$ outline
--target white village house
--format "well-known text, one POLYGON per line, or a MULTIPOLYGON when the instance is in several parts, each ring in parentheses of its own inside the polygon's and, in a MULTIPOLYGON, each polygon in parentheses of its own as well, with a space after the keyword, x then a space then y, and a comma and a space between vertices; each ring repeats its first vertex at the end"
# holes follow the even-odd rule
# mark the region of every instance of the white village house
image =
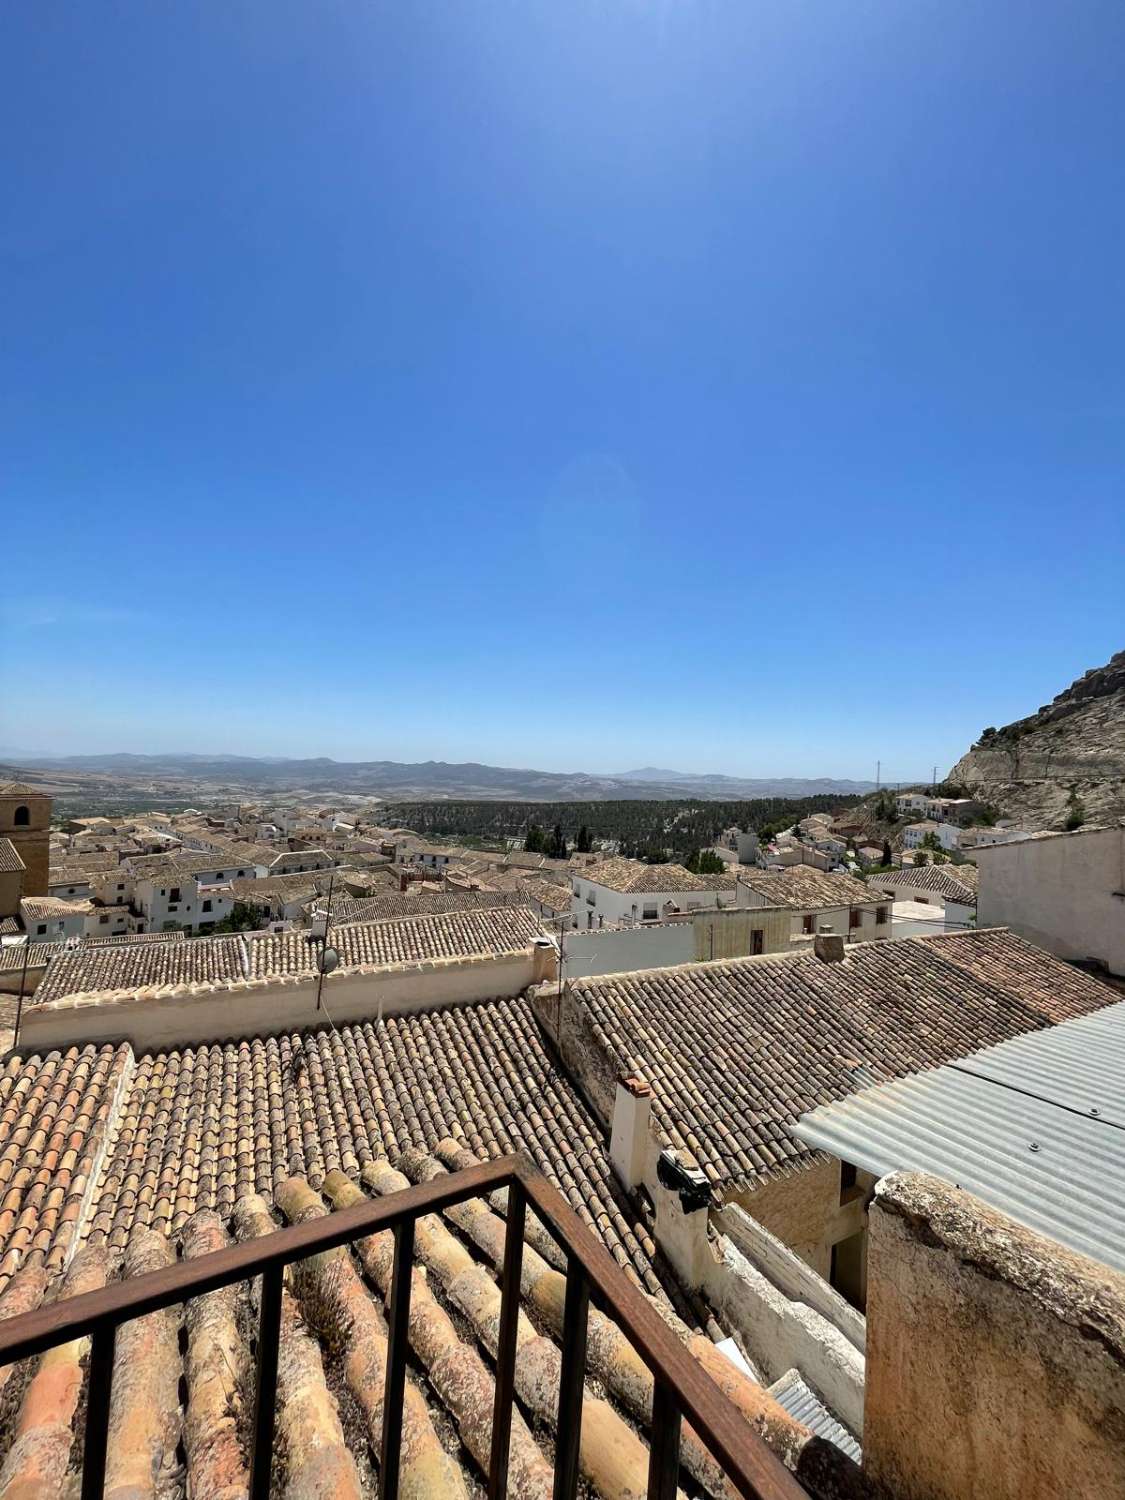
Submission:
POLYGON ((695 875, 680 864, 646 864, 640 861, 617 857, 590 867, 590 872, 571 877, 573 926, 589 929, 605 926, 660 921, 681 913, 706 907, 734 904, 734 878, 726 874, 695 875))

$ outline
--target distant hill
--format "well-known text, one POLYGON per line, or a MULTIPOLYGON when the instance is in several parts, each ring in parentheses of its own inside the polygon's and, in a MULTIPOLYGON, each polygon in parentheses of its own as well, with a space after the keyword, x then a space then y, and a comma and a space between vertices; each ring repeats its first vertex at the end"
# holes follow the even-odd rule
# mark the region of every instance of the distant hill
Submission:
MULTIPOLYGON (((142 755, 118 753, 55 758, 29 757, 19 764, 60 775, 104 775, 138 784, 189 784, 257 794, 306 790, 327 795, 334 792, 416 800, 440 798, 549 801, 647 799, 682 799, 685 795, 710 800, 847 795, 868 792, 874 783, 826 778, 741 778, 718 775, 646 770, 609 775, 580 772, 554 773, 470 763, 369 761, 339 762, 323 757, 296 759, 190 754, 142 755)), ((0 769, 0 774, 16 776, 19 765, 0 769)))
POLYGON ((1071 806, 1071 792, 1082 801, 1089 825, 1104 824, 1125 816, 1125 653, 1119 651, 1102 667, 1092 669, 1031 715, 1000 728, 990 727, 950 771, 948 780, 967 786, 1031 829, 1061 829, 1071 806))

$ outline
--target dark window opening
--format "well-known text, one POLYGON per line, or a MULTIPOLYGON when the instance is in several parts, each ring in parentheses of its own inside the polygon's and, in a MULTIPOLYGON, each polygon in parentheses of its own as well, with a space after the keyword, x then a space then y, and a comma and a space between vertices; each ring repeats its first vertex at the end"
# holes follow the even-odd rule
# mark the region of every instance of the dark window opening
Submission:
POLYGON ((28 826, 30 823, 30 815, 29 808, 25 805, 21 805, 15 809, 13 820, 14 826, 28 826))

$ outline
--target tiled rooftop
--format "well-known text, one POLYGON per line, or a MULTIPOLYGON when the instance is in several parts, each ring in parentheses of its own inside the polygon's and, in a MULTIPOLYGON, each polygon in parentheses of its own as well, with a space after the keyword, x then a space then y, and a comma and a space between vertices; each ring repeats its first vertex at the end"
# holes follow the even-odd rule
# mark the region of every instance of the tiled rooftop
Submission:
POLYGON ((7 944, 0 946, 0 972, 23 969, 26 954, 27 965, 29 969, 40 967, 58 958, 70 950, 60 942, 50 943, 29 943, 7 944))
POLYGON ((897 885, 909 885, 941 896, 956 903, 975 906, 977 902, 979 875, 976 867, 968 863, 958 866, 939 865, 909 866, 871 876, 872 887, 880 887, 883 881, 891 880, 897 885))
POLYGON ((618 856, 576 873, 581 878, 621 893, 641 893, 718 890, 731 884, 730 877, 723 874, 704 876, 694 874, 681 865, 673 863, 651 864, 618 856))
POLYGON ((254 1191, 270 1196, 286 1177, 300 1173, 317 1186, 334 1167, 353 1177, 367 1164, 412 1146, 428 1149, 450 1136, 482 1158, 525 1149, 634 1280, 657 1292, 650 1240, 614 1181, 598 1128, 569 1082, 551 1061, 526 1000, 482 1002, 413 1016, 141 1056, 120 1114, 91 1220, 90 1237, 123 1246, 134 1225, 150 1225, 164 1233, 178 1232, 196 1208, 213 1208, 226 1217, 239 1196, 254 1191))
POLYGON ((20 904, 21 912, 25 920, 37 921, 57 920, 72 916, 85 915, 92 911, 92 904, 87 900, 65 900, 48 896, 43 897, 23 897, 20 904))
MULTIPOLYGON (((254 1356, 247 1330, 256 1326, 258 1290, 243 1283, 125 1324, 117 1334, 106 1459, 106 1494, 227 1500, 247 1494, 254 1356)), ((389 1230, 293 1265, 282 1295, 274 1452, 275 1489, 291 1497, 362 1500, 375 1496, 388 1341, 385 1307, 394 1261, 394 1235, 389 1230)), ((420 1219, 416 1227, 403 1413, 400 1494, 427 1500, 465 1500, 483 1493, 489 1458, 506 1200, 496 1193, 420 1219)), ((530 1217, 525 1231, 510 1451, 510 1492, 524 1500, 549 1500, 561 1369, 562 1283, 559 1254, 530 1217)), ((638 1500, 646 1491, 654 1381, 617 1326, 601 1310, 590 1308, 580 1456, 581 1494, 601 1500, 638 1500)), ((84 1405, 83 1345, 77 1341, 21 1368, 9 1396, 0 1491, 11 1496, 77 1492, 84 1405)), ((445 1139, 430 1153, 407 1148, 394 1161, 373 1160, 358 1174, 328 1173, 318 1189, 300 1175, 281 1181, 273 1194, 238 1196, 229 1221, 204 1208, 183 1222, 181 1247, 185 1259, 268 1234, 284 1222, 303 1222, 472 1162, 455 1140, 445 1139)), ((813 1433, 664 1304, 660 1310, 691 1356, 705 1367, 770 1445, 793 1462, 813 1433)), ((178 1245, 137 1221, 131 1228, 121 1264, 126 1278, 170 1265, 178 1245)), ((733 1493, 695 1434, 684 1426, 681 1456, 691 1495, 728 1497, 733 1493)), ((88 1243, 73 1260, 61 1287, 62 1297, 96 1289, 115 1275, 115 1260, 104 1244, 88 1243)), ((33 1271, 13 1284, 0 1316, 33 1306, 46 1290, 33 1271)), ((856 1493, 858 1472, 840 1457, 829 1494, 856 1493)))
POLYGON ((17 873, 25 870, 25 864, 11 840, 5 837, 0 839, 0 873, 17 873))
POLYGON ((691 1153, 713 1182, 737 1187, 808 1161, 810 1150, 790 1137, 787 1129, 803 1112, 877 1082, 949 1061, 977 1048, 1099 1008, 1118 998, 1115 992, 1002 929, 979 932, 854 945, 841 962, 825 962, 810 953, 688 965, 676 968, 571 981, 567 991, 586 1013, 613 1069, 638 1074, 653 1086, 653 1114, 665 1143, 691 1153))
POLYGON ((522 891, 517 892, 440 890, 436 891, 409 891, 405 893, 353 898, 334 893, 332 907, 333 923, 376 920, 472 910, 495 909, 526 904, 522 891))
POLYGON ((118 1086, 126 1079, 132 1056, 128 1046, 88 1046, 24 1057, 10 1056, 0 1072, 0 1293, 21 1265, 42 1265, 49 1271, 60 1268, 71 1240, 90 1173, 96 1167, 118 1086))
MULTIPOLYGON (((495 910, 474 910, 385 921, 332 925, 330 942, 339 954, 341 969, 365 965, 381 966, 398 963, 516 952, 527 948, 544 933, 537 918, 528 907, 508 907, 495 910)), ((250 978, 316 972, 316 948, 305 931, 257 935, 247 940, 250 978)))
POLYGON ((876 885, 869 885, 848 874, 829 874, 803 865, 790 867, 775 873, 768 873, 750 868, 739 869, 739 879, 759 894, 771 905, 798 909, 835 908, 881 902, 886 899, 876 885))
POLYGON ((173 943, 161 942, 84 945, 64 952, 52 965, 37 991, 35 997, 37 1005, 75 994, 106 993, 158 986, 196 984, 240 980, 244 978, 243 944, 239 936, 220 936, 173 943))
MULTIPOLYGON (((62 953, 36 992, 37 1005, 75 995, 114 994, 165 986, 224 985, 315 973, 318 945, 307 930, 277 934, 257 933, 194 938, 176 944, 122 942, 116 946, 84 944, 62 953)), ((544 931, 530 907, 523 906, 367 923, 333 924, 330 941, 339 954, 341 971, 351 968, 525 951, 544 931)))

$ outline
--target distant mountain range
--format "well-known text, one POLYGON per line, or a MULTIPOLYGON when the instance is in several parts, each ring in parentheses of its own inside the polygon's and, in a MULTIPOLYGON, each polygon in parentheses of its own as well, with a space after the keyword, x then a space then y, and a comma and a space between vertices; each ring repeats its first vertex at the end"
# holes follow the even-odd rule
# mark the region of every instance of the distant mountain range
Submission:
POLYGON ((0 776, 16 778, 21 767, 67 776, 108 776, 136 783, 176 783, 207 784, 209 789, 262 793, 288 791, 371 795, 393 800, 488 799, 544 801, 682 798, 688 796, 717 800, 862 794, 875 788, 872 782, 825 778, 745 778, 647 768, 619 773, 554 773, 470 763, 369 761, 339 762, 326 757, 304 759, 188 754, 140 755, 126 753, 54 757, 8 754, 12 764, 0 768, 0 776))

